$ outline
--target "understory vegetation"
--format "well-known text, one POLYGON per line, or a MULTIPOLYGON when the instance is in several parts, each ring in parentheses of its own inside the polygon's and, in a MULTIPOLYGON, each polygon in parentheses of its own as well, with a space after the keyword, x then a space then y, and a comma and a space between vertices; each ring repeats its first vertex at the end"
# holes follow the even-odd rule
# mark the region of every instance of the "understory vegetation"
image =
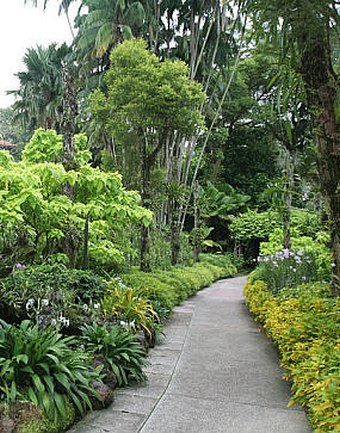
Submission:
MULTIPOLYGON (((296 275, 291 269, 276 269, 276 265, 267 261, 252 273, 244 290, 246 301, 255 318, 264 328, 267 334, 277 346, 281 355, 281 365, 286 371, 285 378, 292 383, 292 395, 289 405, 298 404, 307 409, 307 415, 316 433, 337 432, 340 424, 339 372, 340 358, 340 344, 339 340, 340 326, 339 314, 340 308, 339 298, 332 297, 329 282, 317 280, 314 273, 310 273, 305 268, 302 274, 296 275), (272 277, 274 273, 280 280, 272 277)), ((287 250, 275 256, 274 261, 289 260, 287 250)), ((296 268, 296 260, 290 260, 296 268)), ((307 259, 298 254, 302 261, 307 259)))
POLYGON ((61 433, 89 409, 104 407, 111 402, 114 388, 145 380, 143 369, 147 364, 147 347, 153 347, 157 336, 175 306, 215 280, 235 274, 236 268, 227 255, 201 255, 201 262, 189 267, 174 267, 166 271, 159 271, 146 274, 136 269, 131 269, 120 276, 107 274, 101 276, 91 271, 69 269, 61 264, 47 265, 17 266, 9 276, 0 280, 0 368, 1 412, 4 420, 19 410, 23 416, 15 418, 18 423, 15 431, 27 433, 61 433))

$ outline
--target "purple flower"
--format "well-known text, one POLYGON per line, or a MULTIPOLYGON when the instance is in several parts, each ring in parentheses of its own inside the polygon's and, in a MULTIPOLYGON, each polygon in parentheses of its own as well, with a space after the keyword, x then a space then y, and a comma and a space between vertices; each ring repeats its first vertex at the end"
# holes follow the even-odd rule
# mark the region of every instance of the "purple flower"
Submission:
POLYGON ((20 263, 16 263, 18 264, 15 264, 15 268, 19 269, 22 268, 26 268, 26 266, 20 263))
POLYGON ((290 255, 290 253, 289 249, 284 249, 282 250, 283 256, 285 259, 288 259, 290 255))

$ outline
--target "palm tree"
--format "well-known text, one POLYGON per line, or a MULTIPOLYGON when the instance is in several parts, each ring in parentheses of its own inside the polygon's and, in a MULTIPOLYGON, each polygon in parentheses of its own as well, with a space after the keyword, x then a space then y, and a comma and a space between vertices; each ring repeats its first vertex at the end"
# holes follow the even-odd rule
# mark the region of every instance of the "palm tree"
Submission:
POLYGON ((20 86, 18 90, 8 92, 14 94, 17 99, 13 105, 13 109, 16 119, 20 120, 22 124, 31 129, 38 127, 42 127, 48 129, 55 129, 59 132, 62 115, 62 99, 63 95, 62 74, 62 64, 70 53, 70 48, 65 44, 58 48, 55 43, 45 48, 38 46, 35 48, 29 48, 26 53, 23 60, 27 70, 16 74, 20 82, 20 86))
POLYGON ((88 13, 80 23, 79 32, 79 36, 77 39, 77 48, 81 50, 91 47, 94 55, 101 58, 116 45, 126 39, 130 39, 134 36, 139 36, 145 17, 144 7, 140 1, 122 0, 84 0, 84 5, 88 7, 88 13))

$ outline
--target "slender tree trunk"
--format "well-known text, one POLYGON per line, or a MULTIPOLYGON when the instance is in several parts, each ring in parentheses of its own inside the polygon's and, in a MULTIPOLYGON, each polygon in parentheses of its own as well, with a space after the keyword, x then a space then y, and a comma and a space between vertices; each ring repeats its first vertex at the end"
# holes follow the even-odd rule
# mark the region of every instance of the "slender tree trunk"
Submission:
POLYGON ((87 270, 88 266, 88 251, 89 231, 89 223, 90 217, 89 212, 86 217, 84 229, 84 236, 83 255, 83 264, 82 268, 83 270, 87 270))
POLYGON ((63 75, 63 117, 62 126, 63 140, 62 163, 66 171, 76 168, 74 139, 75 131, 75 119, 77 111, 77 103, 75 93, 74 78, 72 69, 66 66, 63 69, 62 77, 63 75))
MULTIPOLYGON (((148 208, 150 207, 150 203, 151 195, 150 191, 151 173, 151 164, 149 159, 145 155, 145 151, 144 153, 142 165, 142 189, 141 194, 142 202, 142 206, 148 208)), ((145 272, 150 271, 149 252, 150 236, 150 232, 149 228, 143 225, 141 233, 141 250, 140 269, 145 272)))
MULTIPOLYGON (((180 250, 180 234, 179 227, 178 210, 176 213, 176 209, 172 209, 171 214, 170 222, 171 242, 171 263, 174 267, 179 262, 180 250)), ((175 204, 177 208, 178 208, 178 204, 175 204)))
POLYGON ((304 31, 300 27, 299 40, 301 71, 306 88, 309 107, 317 140, 319 157, 318 162, 318 168, 320 177, 322 192, 328 203, 331 227, 331 236, 334 261, 334 269, 333 288, 334 294, 338 296, 340 292, 340 128, 336 121, 335 106, 335 99, 338 86, 338 82, 331 65, 330 52, 325 29, 314 30, 313 37, 308 32, 309 27, 304 31))
MULTIPOLYGON (((153 151, 148 155, 147 148, 147 142, 145 141, 142 148, 142 186, 141 190, 142 206, 150 209, 151 201, 151 171, 154 167, 157 156, 162 148, 162 143, 166 141, 161 140, 153 151)), ((150 271, 149 251, 150 247, 150 228, 143 225, 141 235, 141 248, 140 269, 146 272, 150 271)))
MULTIPOLYGON (((64 67, 62 75, 63 77, 63 115, 62 128, 63 138, 62 163, 66 171, 69 171, 76 168, 74 139, 75 129, 75 120, 77 108, 75 93, 73 71, 68 67, 64 67)), ((76 259, 79 241, 75 228, 70 221, 65 228, 63 243, 63 249, 69 260, 69 267, 74 268, 76 264, 76 259)), ((63 186, 63 194, 72 199, 74 192, 72 186, 68 183, 63 186)))
POLYGON ((199 232, 200 224, 200 218, 198 204, 197 205, 198 197, 198 185, 196 181, 195 188, 195 189, 193 193, 194 209, 194 225, 193 229, 194 229, 193 250, 193 258, 195 262, 199 262, 199 256, 201 252, 201 245, 199 232))
POLYGON ((283 218, 284 236, 283 242, 284 248, 289 250, 291 247, 291 234, 290 230, 291 226, 291 221, 292 199, 292 191, 294 187, 295 158, 295 155, 287 151, 288 155, 287 156, 286 168, 287 176, 287 181, 284 200, 285 201, 284 206, 283 218))

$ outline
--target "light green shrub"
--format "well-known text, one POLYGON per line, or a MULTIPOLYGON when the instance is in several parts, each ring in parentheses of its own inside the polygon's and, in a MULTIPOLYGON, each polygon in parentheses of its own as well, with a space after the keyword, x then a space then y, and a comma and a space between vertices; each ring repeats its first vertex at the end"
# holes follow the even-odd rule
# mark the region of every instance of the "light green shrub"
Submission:
POLYGON ((293 393, 290 404, 300 404, 308 410, 308 416, 317 433, 325 433, 338 432, 340 417, 340 397, 338 391, 340 384, 339 374, 340 356, 340 345, 339 341, 340 329, 339 315, 340 305, 340 300, 329 297, 330 289, 323 283, 305 284, 294 288, 284 289, 276 296, 270 293, 264 281, 250 279, 244 290, 249 309, 263 325, 267 333, 277 345, 282 355, 281 365, 287 370, 286 378, 292 381, 292 389, 293 393))

